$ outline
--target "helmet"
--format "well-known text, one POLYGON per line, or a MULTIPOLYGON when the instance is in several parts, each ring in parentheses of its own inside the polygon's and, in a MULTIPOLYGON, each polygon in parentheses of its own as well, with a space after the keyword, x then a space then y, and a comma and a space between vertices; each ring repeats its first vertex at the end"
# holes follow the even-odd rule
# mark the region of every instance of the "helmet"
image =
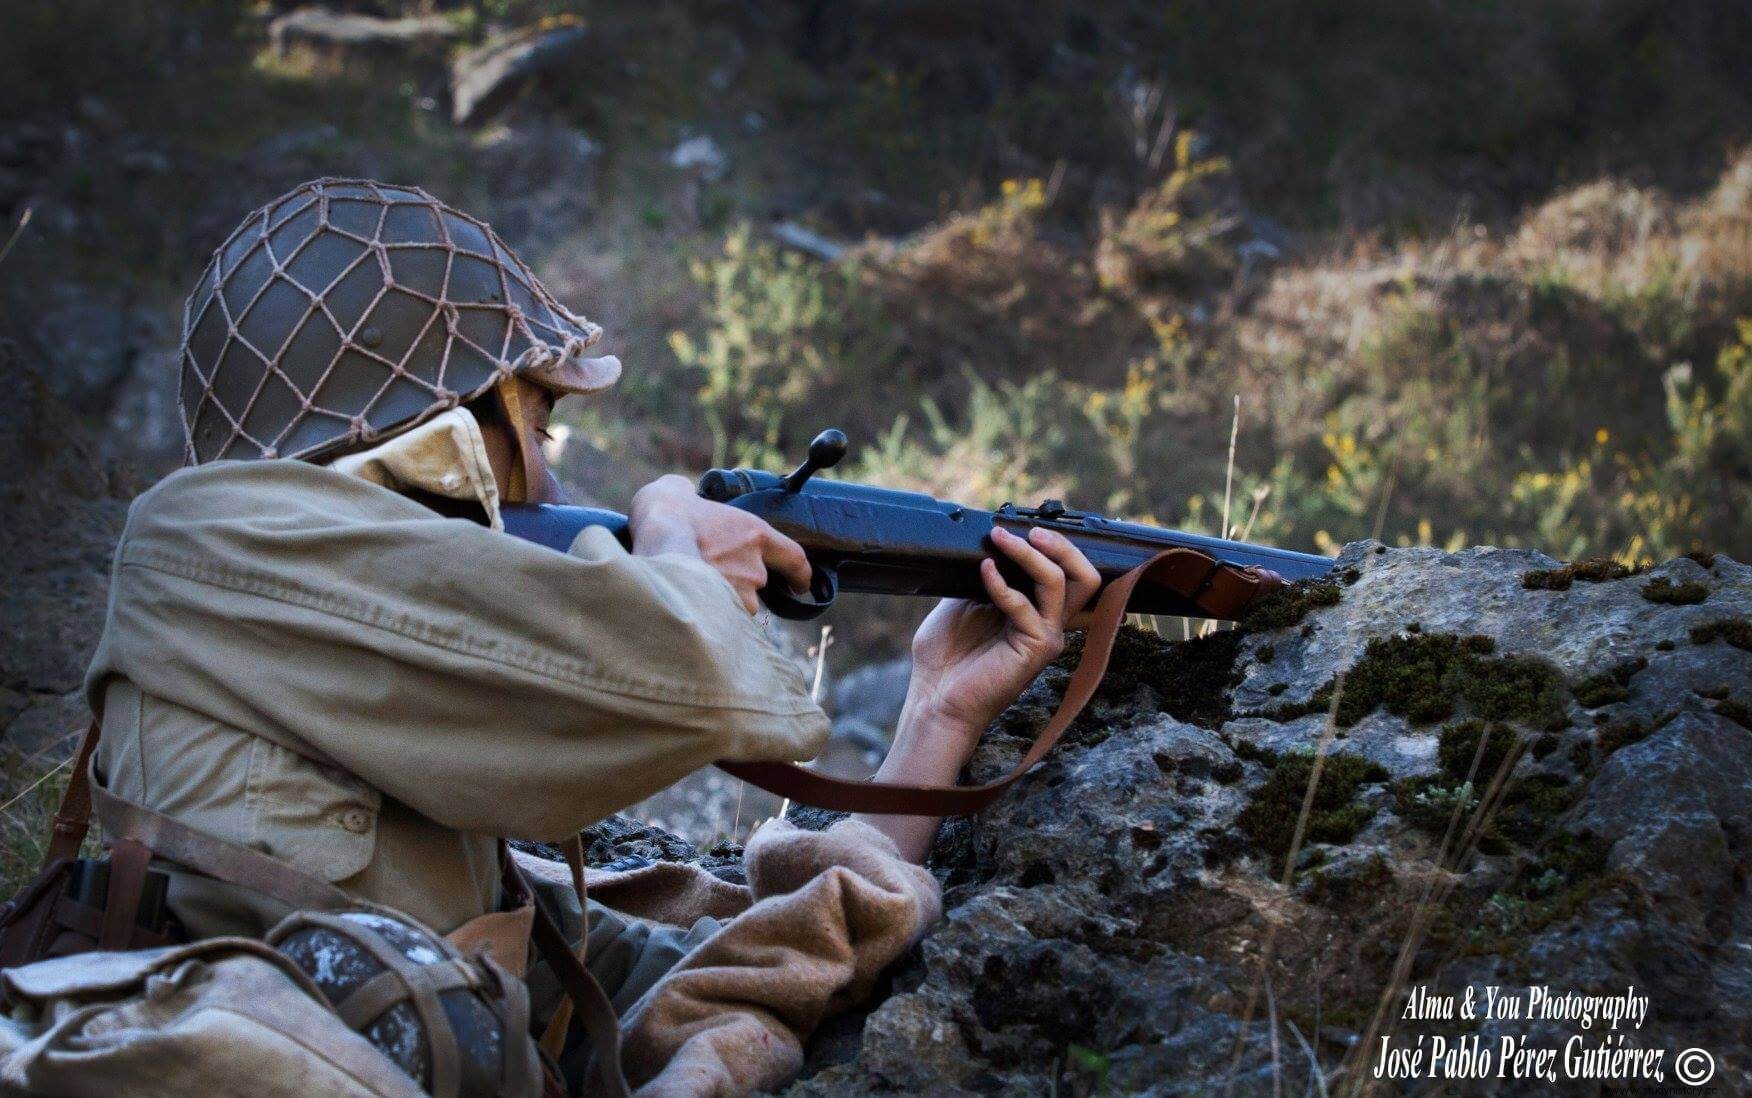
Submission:
POLYGON ((190 465, 214 460, 285 457, 324 460, 367 446, 477 397, 508 377, 519 376, 560 393, 594 392, 614 384, 621 366, 613 356, 586 357, 602 330, 563 307, 485 223, 451 208, 418 188, 358 180, 324 179, 309 182, 249 215, 214 254, 185 306, 179 399, 190 465))
POLYGON ((526 987, 485 955, 465 959, 448 941, 393 910, 373 907, 330 913, 300 910, 271 929, 265 942, 285 955, 317 985, 343 1022, 366 1038, 430 1094, 455 1098, 536 1093, 543 1075, 539 1055, 529 1035, 529 1011, 526 987))

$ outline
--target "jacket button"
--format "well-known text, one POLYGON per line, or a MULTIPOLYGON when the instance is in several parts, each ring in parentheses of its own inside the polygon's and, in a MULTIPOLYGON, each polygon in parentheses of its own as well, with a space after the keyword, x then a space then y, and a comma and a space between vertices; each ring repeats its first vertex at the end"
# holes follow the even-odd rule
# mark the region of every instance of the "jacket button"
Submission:
POLYGON ((340 822, 343 828, 350 832, 357 834, 364 834, 371 826, 371 815, 367 810, 360 808, 348 808, 341 813, 340 822))

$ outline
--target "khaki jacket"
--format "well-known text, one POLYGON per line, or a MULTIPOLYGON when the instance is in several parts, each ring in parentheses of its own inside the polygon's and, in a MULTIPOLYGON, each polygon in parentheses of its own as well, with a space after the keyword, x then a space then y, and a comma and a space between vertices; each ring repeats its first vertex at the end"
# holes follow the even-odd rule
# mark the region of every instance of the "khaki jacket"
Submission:
MULTIPOLYGON (((556 840, 646 797, 712 760, 789 760, 813 756, 829 731, 797 668, 773 647, 721 577, 697 558, 632 556, 602 529, 586 530, 566 554, 520 541, 477 522, 443 517, 389 487, 421 487, 480 502, 494 527, 498 510, 473 418, 459 409, 338 470, 295 461, 220 463, 176 472, 135 500, 117 550, 104 634, 86 680, 89 697, 105 726, 98 760, 113 790, 202 829, 256 847, 367 899, 404 910, 444 933, 496 906, 496 837, 556 840)), ((281 913, 184 877, 173 887, 172 906, 196 934, 260 934, 281 913)))
MULTIPOLYGON (((784 760, 813 756, 828 730, 796 667, 774 649, 721 576, 695 558, 631 556, 603 530, 587 531, 563 554, 505 536, 477 422, 456 409, 374 450, 322 467, 291 461, 218 464, 175 473, 135 501, 116 554, 106 624, 86 685, 104 728, 97 762, 111 789, 201 829, 263 850, 365 899, 398 908, 447 934, 496 908, 499 836, 557 840, 717 759, 784 760), (477 505, 487 524, 443 517, 400 493, 415 489, 477 505)), ((822 1018, 867 994, 882 971, 941 915, 938 884, 874 829, 849 819, 820 834, 770 822, 747 845, 748 889, 674 863, 593 877, 588 962, 624 1017, 627 1071, 642 1095, 735 1095, 779 1085, 801 1065, 803 1043, 822 1018)), ((157 1034, 137 1016, 137 1001, 164 997, 96 973, 114 1006, 94 1007, 90 979, 42 990, 52 1033, 0 1027, 0 1082, 127 1081, 116 1093, 154 1093, 171 1075, 138 1067, 157 1034), (142 1035, 103 1044, 117 1024, 142 1035), (62 1018, 61 1000, 83 1009, 62 1018)), ((287 913, 272 901, 192 874, 172 872, 170 906, 195 936, 260 935, 287 913)), ((564 867, 519 856, 535 885, 563 905, 568 936, 585 933, 564 867)), ((260 1041, 262 1064, 221 1073, 267 1095, 289 1062, 260 1041)), ((200 996, 151 1017, 172 1038, 216 1006, 200 996)), ((527 979, 535 1017, 547 1017, 559 995, 550 972, 537 965, 527 979)), ((402 1093, 357 1075, 335 1092, 402 1093)), ((213 1048, 244 1048, 221 1026, 213 1048)))

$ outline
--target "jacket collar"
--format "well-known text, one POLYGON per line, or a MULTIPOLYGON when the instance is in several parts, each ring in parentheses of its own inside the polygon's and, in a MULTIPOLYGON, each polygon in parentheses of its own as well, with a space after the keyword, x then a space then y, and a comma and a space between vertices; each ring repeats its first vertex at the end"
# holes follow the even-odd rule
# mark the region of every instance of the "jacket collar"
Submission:
POLYGON ((494 530, 502 529, 498 487, 490 466, 480 426, 470 410, 456 407, 369 450, 336 458, 329 467, 399 492, 420 491, 481 506, 494 530))

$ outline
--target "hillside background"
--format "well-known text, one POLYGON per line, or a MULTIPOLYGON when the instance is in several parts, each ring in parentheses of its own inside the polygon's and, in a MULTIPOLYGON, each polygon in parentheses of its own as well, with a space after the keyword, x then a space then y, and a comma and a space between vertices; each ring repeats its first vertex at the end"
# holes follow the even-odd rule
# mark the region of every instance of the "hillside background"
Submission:
MULTIPOLYGON (((492 221, 569 305, 602 324, 627 373, 615 393, 565 405, 560 464, 576 496, 619 507, 651 475, 733 462, 788 466, 823 425, 847 429, 854 453, 839 473, 986 505, 1054 496, 1117 516, 1326 552, 1369 535, 1394 545, 1535 547, 1556 556, 1662 560, 1689 551, 1752 551, 1752 7, 1727 1, 1107 3, 820 0, 804 3, 357 3, 317 12, 276 4, 0 0, 0 233, 0 354, 17 422, 41 398, 84 424, 108 494, 122 500, 181 461, 174 383, 182 301, 211 251, 247 212, 314 175, 359 175, 417 184, 492 221), (484 89, 463 79, 487 56, 524 56, 527 72, 484 89)), ((897 654, 922 606, 842 612, 830 661, 838 672, 897 654)), ((73 690, 9 656, 3 669, 7 721, 37 698, 73 690)), ((36 427, 24 432, 26 458, 54 443, 36 427)))

